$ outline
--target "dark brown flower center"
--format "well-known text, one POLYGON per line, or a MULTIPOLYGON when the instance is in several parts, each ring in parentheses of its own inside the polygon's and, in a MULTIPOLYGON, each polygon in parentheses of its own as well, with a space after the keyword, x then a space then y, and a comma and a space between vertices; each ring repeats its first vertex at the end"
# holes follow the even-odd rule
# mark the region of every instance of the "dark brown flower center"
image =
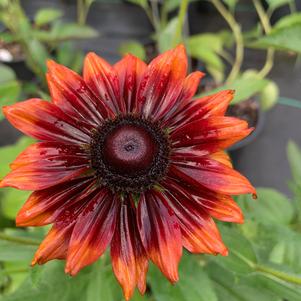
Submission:
POLYGON ((91 158, 92 166, 95 170, 100 183, 111 188, 113 191, 130 192, 137 193, 145 190, 156 184, 165 174, 168 166, 169 158, 169 142, 167 136, 158 125, 148 120, 132 116, 119 117, 114 120, 109 120, 104 123, 93 136, 91 147, 91 158))

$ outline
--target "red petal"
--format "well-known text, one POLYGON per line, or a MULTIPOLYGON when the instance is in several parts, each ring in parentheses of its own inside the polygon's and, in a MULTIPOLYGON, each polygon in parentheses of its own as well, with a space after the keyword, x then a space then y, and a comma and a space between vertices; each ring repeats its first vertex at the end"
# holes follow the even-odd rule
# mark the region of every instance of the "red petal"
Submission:
POLYGON ((131 55, 126 55, 125 57, 114 65, 114 68, 117 72, 119 78, 121 95, 123 96, 123 100, 125 103, 126 108, 126 112, 129 113, 133 112, 138 113, 136 100, 137 96, 137 91, 147 66, 145 63, 136 57, 131 55))
POLYGON ((214 116, 223 116, 227 109, 229 104, 234 96, 234 90, 225 90, 216 93, 212 95, 206 96, 202 98, 190 101, 187 105, 183 107, 179 110, 177 112, 170 121, 169 127, 179 126, 186 123, 214 116))
POLYGON ((182 90, 183 84, 187 70, 187 58, 184 46, 181 45, 176 48, 168 51, 160 55, 149 64, 139 87, 137 98, 138 105, 145 117, 151 117, 155 120, 157 120, 175 104, 182 90))
POLYGON ((213 117, 211 118, 198 120, 185 124, 177 129, 171 133, 171 136, 173 147, 178 147, 194 146, 198 144, 203 144, 205 149, 207 143, 210 143, 210 148, 216 142, 216 148, 212 148, 215 150, 225 148, 246 137, 253 129, 248 127, 247 122, 233 117, 213 117))
POLYGON ((119 207, 120 201, 117 197, 113 197, 106 189, 103 189, 93 198, 77 220, 72 235, 68 251, 66 267, 65 272, 73 276, 79 272, 84 267, 96 261, 104 252, 111 241, 115 228, 116 222, 116 218, 119 207))
POLYGON ((80 76, 73 71, 64 66, 58 64, 53 61, 48 61, 48 71, 47 78, 50 92, 52 97, 52 101, 66 113, 71 115, 83 122, 91 123, 96 126, 104 119, 113 116, 113 113, 110 108, 92 93, 81 76, 80 76))
POLYGON ((128 300, 132 297, 133 293, 138 281, 141 282, 142 293, 144 293, 146 286, 146 274, 148 266, 148 261, 140 239, 136 222, 136 214, 134 205, 132 205, 130 200, 127 198, 122 201, 121 209, 117 220, 117 224, 111 245, 111 253, 113 270, 119 282, 123 288, 125 299, 128 300))
POLYGON ((181 231, 176 217, 173 211, 162 194, 154 191, 153 192, 149 191, 142 195, 138 207, 138 213, 137 217, 138 221, 138 226, 143 245, 149 257, 159 268, 166 277, 173 283, 178 280, 178 266, 182 253, 181 231))
POLYGON ((195 94, 198 88, 201 79, 205 74, 201 72, 197 71, 188 75, 184 80, 182 90, 176 102, 173 106, 169 112, 166 112, 166 115, 162 116, 163 120, 163 126, 169 127, 169 126, 173 124, 174 120, 181 109, 187 105, 187 104, 195 94))
POLYGON ((32 261, 32 265, 39 264, 43 264, 50 260, 55 259, 65 259, 67 254, 68 247, 70 239, 74 225, 71 224, 66 227, 57 227, 55 224, 48 233, 46 237, 41 244, 36 252, 34 257, 32 261))
POLYGON ((190 199, 192 198, 196 207, 200 207, 210 215, 215 218, 226 222, 243 223, 244 219, 242 211, 239 207, 234 201, 231 196, 222 194, 215 193, 207 189, 202 189, 184 186, 182 181, 176 183, 174 179, 169 179, 166 182, 165 187, 168 187, 171 191, 173 190, 177 192, 178 194, 183 195, 190 199))
POLYGON ((90 169, 89 158, 78 146, 62 145, 58 146, 58 143, 48 142, 41 142, 28 147, 16 160, 11 166, 14 169, 0 182, 0 187, 6 187, 10 186, 18 189, 27 190, 41 190, 66 181, 78 176, 88 169, 90 169))
POLYGON ((84 63, 84 68, 83 73, 84 79, 86 83, 93 92, 105 102, 117 113, 122 112, 120 113, 125 113, 125 104, 120 96, 119 83, 118 75, 116 71, 110 64, 100 57, 93 53, 89 53, 86 57, 84 63))
POLYGON ((228 252, 222 241, 218 230, 214 222, 208 213, 188 194, 173 182, 167 180, 166 183, 162 185, 167 189, 165 193, 168 199, 170 204, 178 218, 181 229, 184 247, 194 253, 198 253, 221 254, 225 256, 229 253, 228 252))
POLYGON ((28 199, 19 212, 16 218, 16 222, 17 226, 41 226, 54 222, 58 216, 72 204, 78 202, 88 195, 86 194, 91 192, 91 186, 93 187, 95 180, 93 177, 88 177, 84 178, 80 178, 57 185, 44 190, 33 192, 28 199))
POLYGON ((79 126, 76 121, 61 111, 58 107, 51 103, 38 99, 31 99, 26 101, 20 102, 10 106, 3 107, 3 112, 12 125, 27 135, 28 135, 40 140, 51 141, 56 141, 66 143, 74 143, 76 144, 89 143, 90 139, 89 134, 83 132, 84 129, 79 126))
POLYGON ((192 186, 197 187, 200 189, 206 188, 219 193, 233 195, 248 193, 257 194, 255 189, 246 178, 236 171, 229 167, 207 157, 201 157, 199 158, 189 159, 192 161, 174 162, 170 167, 170 175, 192 186))

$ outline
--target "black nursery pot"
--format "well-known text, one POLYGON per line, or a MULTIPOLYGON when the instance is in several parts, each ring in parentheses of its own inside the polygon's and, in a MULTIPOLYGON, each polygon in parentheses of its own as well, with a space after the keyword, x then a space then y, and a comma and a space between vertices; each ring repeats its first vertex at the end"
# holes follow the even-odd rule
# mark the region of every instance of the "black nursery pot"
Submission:
MULTIPOLYGON (((255 99, 251 99, 246 101, 250 101, 255 104, 256 104, 257 108, 257 117, 255 122, 253 123, 248 122, 250 127, 254 127, 254 129, 252 133, 248 136, 242 140, 232 146, 228 149, 231 155, 235 155, 235 151, 241 150, 241 149, 246 147, 254 141, 255 141, 262 131, 264 127, 265 121, 265 114, 263 110, 261 108, 259 102, 255 99)), ((237 114, 233 114, 232 115, 233 109, 231 113, 231 106, 227 113, 228 116, 233 116, 241 119, 245 119, 244 116, 236 115, 237 114)))

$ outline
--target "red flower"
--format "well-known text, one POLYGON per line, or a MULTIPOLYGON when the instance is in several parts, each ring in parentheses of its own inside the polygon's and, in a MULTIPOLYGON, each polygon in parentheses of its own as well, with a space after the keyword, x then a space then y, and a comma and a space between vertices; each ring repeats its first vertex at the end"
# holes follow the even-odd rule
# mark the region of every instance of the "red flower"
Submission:
POLYGON ((81 269, 97 260, 110 245, 113 270, 122 287, 127 300, 131 297, 136 285, 143 294, 146 286, 145 280, 150 258, 171 282, 178 281, 178 267, 183 245, 189 252, 227 255, 227 249, 223 243, 213 218, 224 221, 243 223, 243 214, 230 195, 256 192, 249 181, 233 169, 228 156, 222 150, 245 137, 252 131, 244 120, 223 116, 233 96, 233 91, 224 91, 192 101, 202 75, 201 71, 187 75, 187 60, 184 47, 180 46, 155 58, 148 66, 130 54, 113 66, 92 52, 85 59, 83 77, 52 61, 48 63, 49 70, 47 76, 52 102, 32 99, 10 106, 4 107, 3 111, 9 121, 22 132, 41 141, 27 148, 11 165, 11 171, 1 182, 0 187, 12 186, 18 189, 34 191, 18 214, 17 226, 40 226, 53 223, 52 228, 36 253, 32 264, 42 264, 52 259, 66 259, 66 272, 73 276, 81 269))

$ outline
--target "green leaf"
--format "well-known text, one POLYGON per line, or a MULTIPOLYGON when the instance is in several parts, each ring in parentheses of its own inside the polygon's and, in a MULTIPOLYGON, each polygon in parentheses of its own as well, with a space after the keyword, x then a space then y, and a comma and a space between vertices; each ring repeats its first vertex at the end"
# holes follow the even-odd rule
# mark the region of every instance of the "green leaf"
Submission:
POLYGON ((224 64, 219 54, 223 52, 223 48, 224 40, 223 35, 219 35, 208 33, 201 34, 192 36, 188 39, 188 48, 192 57, 204 62, 206 65, 207 69, 214 78, 217 83, 223 80, 224 64))
POLYGON ((71 40, 80 39, 84 39, 93 38, 98 36, 98 32, 91 27, 84 25, 80 25, 76 23, 69 23, 65 24, 60 22, 56 22, 52 27, 51 31, 47 31, 39 30, 34 32, 34 36, 39 40, 46 43, 56 43, 71 40))
POLYGON ((266 0, 268 3, 270 9, 275 10, 277 8, 290 3, 293 3, 294 0, 266 0))
POLYGON ((213 260, 225 268, 236 273, 243 274, 248 274, 254 272, 254 267, 257 262, 257 258, 254 250, 252 245, 249 240, 248 240, 238 231, 234 228, 230 228, 223 226, 225 227, 221 227, 221 231, 223 240, 229 251, 229 255, 225 257, 219 256, 211 259, 213 260))
POLYGON ((180 280, 176 285, 172 285, 164 278, 159 270, 155 267, 151 265, 150 273, 149 282, 156 301, 217 301, 217 297, 211 282, 200 263, 195 257, 191 255, 185 254, 182 258, 179 271, 180 276, 180 280))
POLYGON ((19 82, 15 80, 11 80, 13 81, 9 81, 1 83, 0 84, 0 93, 1 97, 0 104, 1 108, 0 109, 0 122, 4 117, 2 110, 2 107, 5 106, 14 104, 18 99, 21 92, 21 86, 19 82))
POLYGON ((177 27, 178 22, 178 18, 176 17, 169 21, 165 28, 159 32, 159 36, 156 37, 158 44, 159 52, 161 53, 166 51, 167 50, 172 48, 173 46, 173 39, 175 35, 175 31, 177 27))
POLYGON ((1 209, 2 213, 6 218, 14 220, 15 219, 18 212, 21 208, 24 203, 28 198, 31 192, 19 190, 12 188, 4 188, 0 191, 0 195, 1 209))
POLYGON ((287 154, 290 167, 292 176, 294 181, 295 182, 301 185, 301 151, 300 149, 295 142, 291 141, 290 140, 287 146, 287 154))
POLYGON ((262 223, 271 224, 280 224, 287 225, 291 223, 294 217, 294 209, 291 203, 286 196, 277 191, 273 189, 267 188, 257 188, 258 200, 249 201, 247 204, 248 216, 262 223))
POLYGON ((258 287, 257 282, 258 278, 257 276, 249 275, 246 277, 239 277, 228 270, 214 263, 210 263, 206 268, 207 271, 214 284, 215 289, 218 295, 218 300, 223 301, 272 301, 283 301, 275 295, 272 291, 263 287, 258 287))
POLYGON ((127 41, 129 42, 122 43, 119 48, 119 50, 118 50, 121 55, 125 55, 129 53, 135 56, 136 56, 142 60, 145 60, 146 58, 146 53, 144 48, 142 44, 136 41, 127 41))
POLYGON ((147 8, 148 6, 147 0, 126 0, 129 2, 133 4, 138 5, 144 8, 147 8))
MULTIPOLYGON (((16 79, 16 77, 15 73, 13 69, 3 64, 0 64, 0 84, 4 83, 8 81, 11 81, 16 79)), ((2 93, 1 96, 2 98, 2 93)))
POLYGON ((122 300, 121 290, 118 286, 111 270, 111 267, 106 264, 102 258, 100 261, 84 269, 74 277, 70 277, 64 273, 64 262, 54 261, 47 263, 40 274, 34 285, 30 277, 11 295, 3 297, 1 300, 6 301, 36 301, 40 300, 47 301, 59 300, 64 301, 72 301, 76 300, 85 301, 111 301, 122 300))
POLYGON ((24 136, 18 140, 14 145, 10 145, 6 146, 0 148, 0 167, 1 165, 0 174, 0 178, 3 178, 9 171, 10 170, 9 165, 17 156, 22 151, 28 146, 33 143, 34 140, 30 138, 24 136))
POLYGON ((274 25, 273 29, 280 29, 288 27, 295 25, 301 24, 301 13, 294 13, 283 17, 274 25))
POLYGON ((228 5, 231 10, 234 10, 239 0, 223 0, 224 3, 228 5))
POLYGON ((181 2, 181 0, 166 0, 163 2, 164 8, 167 11, 165 12, 170 12, 176 9, 180 6, 181 2))
POLYGON ((297 273, 301 273, 301 259, 300 255, 301 245, 301 235, 296 233, 293 233, 295 234, 288 238, 286 237, 282 240, 277 243, 273 248, 270 254, 269 259, 272 263, 284 265, 288 267, 293 271, 297 273))
POLYGON ((29 263, 33 256, 37 248, 37 246, 32 246, 19 244, 14 242, 4 241, 0 239, 0 261, 22 261, 26 260, 29 263))
POLYGON ((241 77, 241 78, 236 79, 233 83, 221 86, 219 88, 212 90, 208 93, 204 93, 195 97, 198 97, 215 93, 222 90, 230 89, 235 90, 235 94, 234 98, 231 103, 231 104, 235 104, 248 99, 256 94, 262 90, 267 85, 268 81, 264 79, 260 79, 255 77, 251 79, 249 78, 245 78, 241 77))
POLYGON ((59 18, 63 15, 63 12, 61 10, 57 9, 50 8, 46 8, 44 9, 40 9, 36 14, 34 18, 36 26, 41 26, 50 23, 59 18))
POLYGON ((61 64, 62 64, 79 73, 80 73, 82 68, 84 55, 82 51, 78 49, 76 49, 71 41, 67 41, 69 42, 64 42, 60 44, 57 50, 57 61, 61 64))
MULTIPOLYGON (((36 39, 31 39, 33 40, 28 41, 28 45, 31 56, 33 60, 32 64, 37 64, 42 71, 45 72, 47 71, 46 62, 47 60, 50 56, 45 46, 41 42, 36 39)), ((35 70, 34 66, 31 66, 32 69, 35 70)))
POLYGON ((299 23, 286 27, 282 27, 278 29, 273 30, 270 34, 262 37, 253 43, 249 45, 250 47, 266 49, 269 48, 274 48, 275 50, 286 51, 292 51, 297 53, 301 53, 301 24, 299 23))

